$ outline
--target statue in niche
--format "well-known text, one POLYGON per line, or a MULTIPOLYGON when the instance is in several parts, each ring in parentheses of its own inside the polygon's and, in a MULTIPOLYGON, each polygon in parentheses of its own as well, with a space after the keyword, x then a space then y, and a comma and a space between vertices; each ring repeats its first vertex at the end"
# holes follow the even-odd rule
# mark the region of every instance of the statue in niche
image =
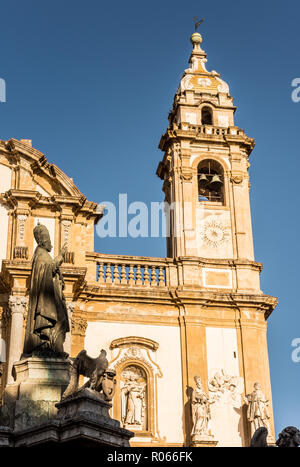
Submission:
POLYGON ((254 389, 252 393, 244 397, 244 402, 248 405, 247 416, 249 422, 251 427, 251 438, 257 429, 261 427, 265 427, 270 435, 270 430, 268 421, 270 417, 268 410, 268 401, 262 391, 260 385, 257 381, 254 385, 254 389))
POLYGON ((124 383, 121 390, 122 406, 122 421, 124 426, 129 426, 136 425, 138 430, 145 428, 146 397, 146 392, 147 380, 146 375, 143 370, 135 366, 130 366, 123 371, 122 376, 124 383))
POLYGON ((193 426, 191 434, 193 436, 197 435, 204 436, 211 436, 208 431, 208 424, 211 417, 210 406, 211 402, 208 396, 203 389, 201 378, 199 376, 195 376, 194 379, 197 387, 193 390, 191 404, 192 412, 192 416, 193 426))
POLYGON ((23 356, 29 356, 35 353, 50 353, 65 356, 63 346, 66 333, 70 330, 65 298, 63 293, 64 287, 64 280, 59 268, 63 261, 63 257, 67 251, 66 243, 63 247, 59 255, 53 260, 49 253, 52 249, 50 237, 48 230, 44 225, 38 224, 33 231, 37 246, 35 250, 32 262, 32 269, 30 289, 30 296, 23 356))

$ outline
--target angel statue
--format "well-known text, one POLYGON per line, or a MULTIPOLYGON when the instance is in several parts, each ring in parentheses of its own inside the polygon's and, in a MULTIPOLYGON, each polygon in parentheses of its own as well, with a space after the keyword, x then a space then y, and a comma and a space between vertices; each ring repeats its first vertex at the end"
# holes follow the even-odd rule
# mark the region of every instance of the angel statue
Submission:
POLYGON ((208 423, 211 417, 210 406, 211 403, 208 396, 203 389, 201 378, 199 376, 195 376, 194 379, 197 387, 193 390, 191 403, 192 411, 193 428, 192 429, 191 435, 198 435, 211 436, 208 432, 208 423))
POLYGON ((268 421, 270 417, 268 410, 268 401, 262 391, 260 385, 257 381, 254 385, 254 389, 252 393, 244 397, 244 402, 248 405, 247 418, 250 423, 251 427, 251 438, 257 429, 261 427, 265 427, 270 435, 270 430, 268 421))
POLYGON ((64 245, 59 255, 54 259, 49 254, 52 249, 50 237, 48 230, 44 225, 38 224, 33 231, 35 239, 37 243, 32 262, 32 269, 30 289, 30 296, 23 355, 26 356, 32 355, 33 351, 49 351, 58 354, 64 354, 63 346, 66 333, 70 330, 65 298, 63 293, 64 285, 64 281, 59 268, 63 261, 63 257, 67 250, 66 244, 64 245))
POLYGON ((103 398, 107 401, 112 400, 115 392, 116 378, 115 380, 116 371, 108 368, 108 361, 106 357, 106 351, 102 349, 98 357, 92 358, 88 356, 86 350, 82 350, 73 361, 70 373, 70 382, 63 395, 62 400, 86 388, 89 388, 95 392, 103 394, 103 398), (79 388, 79 376, 81 375, 90 378, 83 386, 79 388))

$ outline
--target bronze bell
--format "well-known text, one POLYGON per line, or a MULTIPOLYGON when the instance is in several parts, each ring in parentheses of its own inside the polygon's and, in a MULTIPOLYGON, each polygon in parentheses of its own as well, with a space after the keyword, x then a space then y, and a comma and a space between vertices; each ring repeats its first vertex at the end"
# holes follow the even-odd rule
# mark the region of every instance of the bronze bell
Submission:
POLYGON ((221 180, 219 175, 215 174, 215 176, 214 174, 210 183, 209 188, 213 190, 213 191, 217 191, 221 188, 223 184, 222 180, 221 180))
POLYGON ((204 188, 208 185, 209 181, 204 173, 201 173, 200 177, 199 178, 199 187, 204 188))

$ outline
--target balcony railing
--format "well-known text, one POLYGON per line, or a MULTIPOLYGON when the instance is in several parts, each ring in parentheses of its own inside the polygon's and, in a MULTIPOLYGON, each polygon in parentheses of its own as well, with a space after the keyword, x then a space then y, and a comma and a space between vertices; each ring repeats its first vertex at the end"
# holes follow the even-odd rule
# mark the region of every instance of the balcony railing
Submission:
POLYGON ((186 130, 190 130, 195 131, 199 134, 204 135, 223 136, 227 135, 238 136, 243 136, 245 135, 244 130, 241 129, 236 127, 220 127, 208 125, 194 125, 189 123, 181 122, 180 125, 180 129, 186 130))
POLYGON ((97 265, 97 281, 99 284, 103 284, 115 286, 120 286, 157 287, 166 287, 168 280, 167 264, 165 258, 148 258, 133 256, 121 256, 98 254, 95 258, 97 265))

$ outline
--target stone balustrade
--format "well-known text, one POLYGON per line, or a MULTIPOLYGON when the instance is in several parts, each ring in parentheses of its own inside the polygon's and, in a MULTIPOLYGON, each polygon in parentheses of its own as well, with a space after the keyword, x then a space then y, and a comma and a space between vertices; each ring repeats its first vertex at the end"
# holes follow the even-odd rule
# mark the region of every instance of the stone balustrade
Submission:
POLYGON ((245 134, 243 130, 239 128, 235 127, 220 127, 208 125, 195 125, 188 123, 182 122, 180 125, 180 129, 185 130, 196 131, 198 134, 211 136, 230 136, 228 135, 237 136, 245 136, 245 134))
POLYGON ((146 287, 163 287, 167 286, 167 264, 164 258, 156 258, 158 259, 129 256, 120 256, 104 255, 100 254, 96 259, 97 267, 97 280, 98 284, 135 286, 146 287))

